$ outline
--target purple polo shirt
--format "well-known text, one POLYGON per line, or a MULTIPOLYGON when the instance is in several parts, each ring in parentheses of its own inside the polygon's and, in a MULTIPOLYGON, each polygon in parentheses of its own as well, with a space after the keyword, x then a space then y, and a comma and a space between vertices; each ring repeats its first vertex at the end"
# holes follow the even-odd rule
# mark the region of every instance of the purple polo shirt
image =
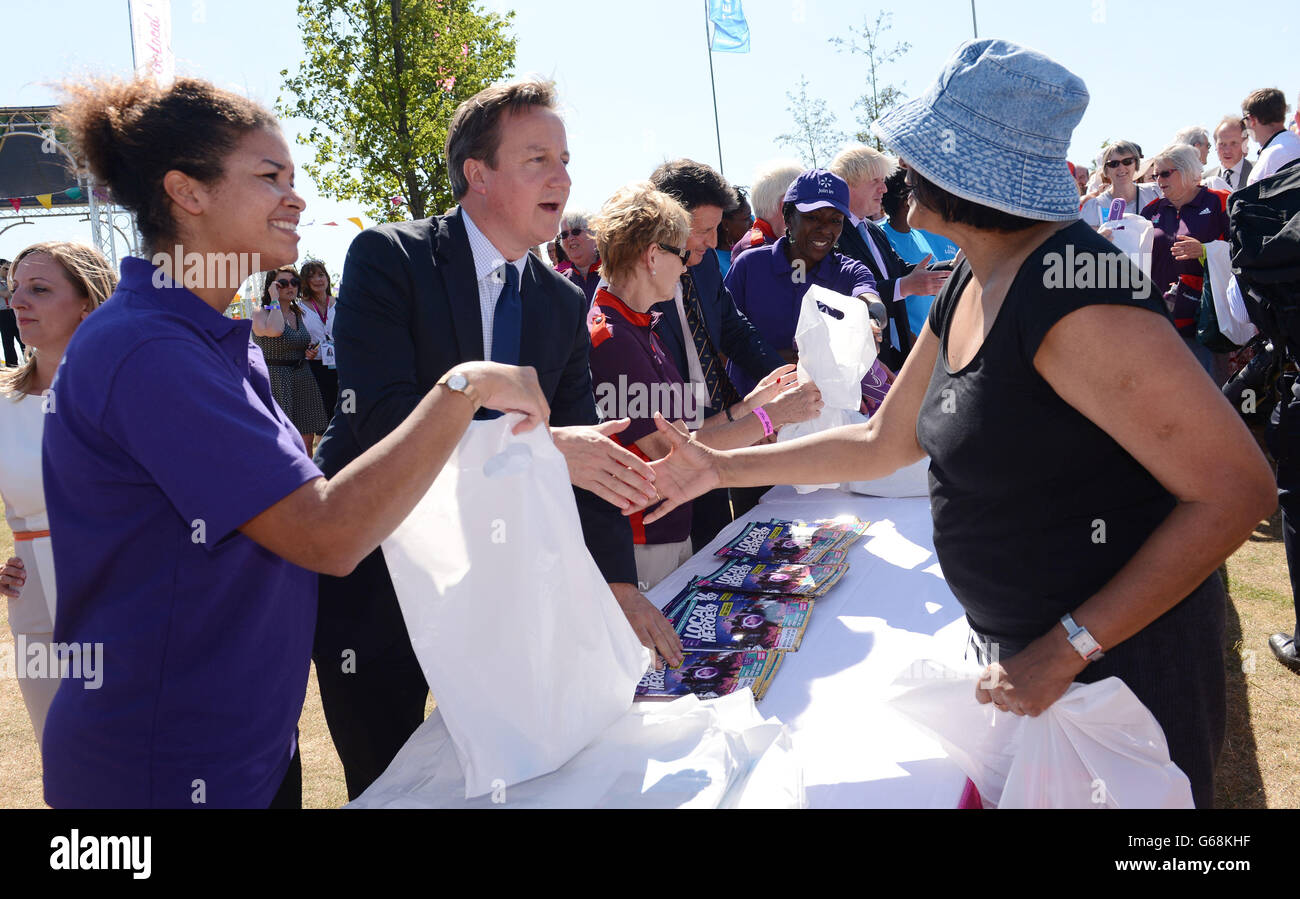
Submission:
POLYGON ((286 774, 306 689, 316 610, 317 576, 262 548, 236 529, 320 473, 305 453, 300 437, 272 397, 262 352, 250 341, 251 322, 227 319, 184 288, 152 286, 153 266, 143 259, 126 258, 118 290, 73 335, 52 389, 55 403, 44 428, 43 469, 59 595, 55 642, 102 644, 101 685, 95 690, 65 679, 53 702, 44 731, 44 798, 53 807, 267 807, 286 774))
MULTIPOLYGON (((864 293, 879 294, 874 278, 866 265, 841 254, 830 252, 802 278, 797 278, 786 253, 789 240, 784 236, 773 244, 750 249, 735 259, 724 281, 738 308, 773 348, 779 351, 792 349, 802 298, 812 283, 845 295, 858 296, 864 293)), ((742 397, 757 385, 735 365, 728 363, 727 372, 742 397)))
POLYGON ((1189 336, 1193 336, 1203 281, 1204 271, 1199 259, 1179 260, 1172 257, 1172 246, 1182 235, 1189 235, 1202 243, 1228 239, 1229 221, 1226 208, 1227 192, 1215 191, 1203 187, 1179 210, 1166 198, 1156 199, 1141 210, 1141 215, 1151 221, 1154 227, 1151 273, 1152 282, 1161 294, 1167 294, 1176 281, 1182 281, 1184 287, 1172 312, 1175 326, 1189 336))
MULTIPOLYGON (((653 415, 656 410, 670 420, 682 419, 693 425, 689 418, 693 411, 685 405, 690 386, 681 376, 671 357, 665 353, 654 331, 660 313, 639 313, 629 308, 616 296, 603 289, 597 289, 588 322, 592 344, 590 367, 597 405, 608 419, 631 418, 630 424, 612 439, 643 459, 650 460, 633 444, 656 430, 653 415), (678 385, 681 408, 673 408, 678 401, 668 392, 650 389, 655 385, 678 385)), ((648 525, 643 525, 643 512, 629 516, 635 544, 663 544, 687 540, 691 529, 691 503, 684 503, 663 518, 648 525)))

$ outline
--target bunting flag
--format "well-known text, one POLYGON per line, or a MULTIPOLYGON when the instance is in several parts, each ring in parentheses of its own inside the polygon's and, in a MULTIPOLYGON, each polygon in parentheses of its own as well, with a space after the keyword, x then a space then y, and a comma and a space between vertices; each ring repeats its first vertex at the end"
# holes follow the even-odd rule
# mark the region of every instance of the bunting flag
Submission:
POLYGON ((36 199, 45 209, 52 209, 52 194, 46 193, 47 194, 36 195, 36 199))
POLYGON ((709 0, 709 18, 714 24, 713 40, 709 49, 715 52, 749 53, 750 49, 750 33, 740 0, 709 0))
POLYGON ((15 211, 21 211, 21 198, 17 198, 9 198, 9 201, 15 211))
POLYGON ((360 217, 349 217, 347 220, 353 223, 357 226, 359 230, 364 230, 364 226, 360 217))

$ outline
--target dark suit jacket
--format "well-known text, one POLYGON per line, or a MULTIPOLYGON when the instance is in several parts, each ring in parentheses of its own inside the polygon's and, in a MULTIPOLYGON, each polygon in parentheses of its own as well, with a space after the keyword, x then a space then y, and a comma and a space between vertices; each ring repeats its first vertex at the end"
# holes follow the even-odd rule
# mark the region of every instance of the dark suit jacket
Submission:
MULTIPOLYGON (((483 335, 473 258, 460 209, 448 215, 412 222, 387 224, 361 232, 352 242, 345 263, 334 329, 340 397, 333 418, 317 452, 316 462, 328 478, 395 429, 448 370, 459 363, 483 359, 483 335)), ((598 422, 588 362, 590 342, 586 319, 588 304, 578 287, 529 254, 521 283, 522 316, 520 364, 534 367, 551 409, 551 426, 588 425, 598 422)), ((637 583, 630 525, 618 509, 586 491, 575 488, 586 543, 607 581, 637 583)), ((376 593, 393 597, 385 568, 382 578, 366 577, 366 583, 353 584, 356 602, 367 601, 376 593)))
MULTIPOLYGON (((1246 159, 1243 162, 1238 180, 1240 182, 1231 185, 1231 189, 1235 191, 1246 184, 1253 166, 1250 160, 1246 159)), ((1224 168, 1221 164, 1205 170, 1203 174, 1204 178, 1215 177, 1223 178, 1224 168)))
POLYGON ((876 224, 866 221, 866 227, 885 263, 886 270, 882 271, 874 256, 851 221, 846 218, 841 236, 835 247, 835 251, 865 264, 875 277, 880 296, 889 314, 891 330, 897 334, 901 350, 894 350, 889 333, 884 334, 880 354, 881 361, 897 373, 916 339, 910 330, 904 298, 897 297, 897 282, 903 277, 911 273, 915 266, 903 261, 891 245, 885 232, 876 224))
MULTIPOLYGON (((689 269, 700 298, 706 329, 716 349, 757 382, 773 370, 783 365, 784 361, 737 308, 731 295, 724 285, 720 267, 715 254, 706 252, 702 261, 689 269)), ((688 376, 686 346, 680 321, 674 300, 654 305, 653 310, 662 313, 655 330, 666 349, 684 377, 688 376)), ((710 408, 710 415, 721 410, 710 408)))

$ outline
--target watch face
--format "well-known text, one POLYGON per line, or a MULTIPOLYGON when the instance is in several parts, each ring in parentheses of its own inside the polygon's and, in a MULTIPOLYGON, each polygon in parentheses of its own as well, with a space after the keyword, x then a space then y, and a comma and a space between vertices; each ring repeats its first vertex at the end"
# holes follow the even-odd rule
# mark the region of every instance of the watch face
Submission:
POLYGON ((460 374, 454 374, 447 379, 447 386, 452 389, 459 392, 463 392, 468 385, 466 377, 460 374))

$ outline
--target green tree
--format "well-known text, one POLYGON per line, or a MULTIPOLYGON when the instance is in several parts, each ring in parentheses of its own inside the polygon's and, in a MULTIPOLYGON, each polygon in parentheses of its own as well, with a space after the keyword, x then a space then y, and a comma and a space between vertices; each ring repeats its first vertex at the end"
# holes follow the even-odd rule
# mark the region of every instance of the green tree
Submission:
POLYGON ((798 153, 803 163, 811 168, 818 168, 828 165, 839 147, 846 139, 845 134, 836 128, 836 115, 828 109, 823 99, 810 100, 807 91, 808 81, 801 74, 798 92, 786 92, 789 103, 787 107, 792 116, 795 126, 793 130, 777 137, 776 141, 798 153))
POLYGON ((850 39, 830 38, 829 42, 836 46, 839 52, 859 53, 867 57, 868 69, 868 89, 853 105, 861 111, 857 119, 862 128, 855 136, 859 142, 872 145, 878 150, 885 149, 870 131, 870 124, 894 107, 906 95, 896 86, 883 83, 883 68, 901 58, 910 48, 910 43, 901 42, 888 49, 884 48, 884 33, 890 30, 892 14, 879 11, 873 27, 865 19, 860 29, 849 26, 850 39))
POLYGON ((445 145, 448 124, 457 104, 503 77, 514 66, 515 40, 507 31, 515 13, 500 15, 482 10, 471 0, 299 0, 297 17, 307 55, 296 76, 282 70, 283 87, 292 93, 291 101, 277 100, 278 114, 309 120, 313 127, 297 141, 316 150, 315 161, 303 166, 323 194, 339 200, 361 200, 369 216, 382 222, 402 219, 405 213, 391 198, 403 196, 413 219, 439 213, 454 203, 446 170, 445 145))

